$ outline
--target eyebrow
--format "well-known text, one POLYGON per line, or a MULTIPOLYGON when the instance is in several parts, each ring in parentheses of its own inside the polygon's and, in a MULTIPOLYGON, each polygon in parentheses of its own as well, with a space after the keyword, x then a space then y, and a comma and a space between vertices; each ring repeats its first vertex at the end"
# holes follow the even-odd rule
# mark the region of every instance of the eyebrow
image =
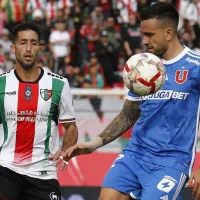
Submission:
POLYGON ((142 31, 140 32, 144 35, 154 35, 156 33, 150 32, 142 32, 142 31))
POLYGON ((27 41, 27 40, 39 42, 38 40, 34 39, 27 39, 23 38, 19 40, 22 41, 27 41))

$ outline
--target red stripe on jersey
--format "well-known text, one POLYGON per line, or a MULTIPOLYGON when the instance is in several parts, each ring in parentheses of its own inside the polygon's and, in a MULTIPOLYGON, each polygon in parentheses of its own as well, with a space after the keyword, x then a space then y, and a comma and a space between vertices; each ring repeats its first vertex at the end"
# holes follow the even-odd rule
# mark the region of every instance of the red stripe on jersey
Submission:
POLYGON ((35 125, 37 109, 38 101, 38 95, 39 85, 38 83, 34 84, 23 83, 19 83, 18 95, 18 99, 17 120, 16 141, 15 147, 15 151, 14 162, 21 164, 30 163, 32 159, 32 153, 34 141, 35 131, 35 125), (28 91, 27 93, 27 89, 28 87, 28 91))

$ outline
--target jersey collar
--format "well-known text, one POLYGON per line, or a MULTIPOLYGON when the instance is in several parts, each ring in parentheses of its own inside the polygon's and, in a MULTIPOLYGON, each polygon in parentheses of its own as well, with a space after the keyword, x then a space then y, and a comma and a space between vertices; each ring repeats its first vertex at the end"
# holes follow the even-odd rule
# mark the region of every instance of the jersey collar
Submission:
POLYGON ((32 82, 27 81, 23 81, 19 76, 15 68, 14 73, 16 77, 19 81, 19 82, 26 83, 38 83, 39 81, 42 77, 44 73, 44 70, 41 68, 40 68, 41 70, 40 74, 36 80, 32 82))

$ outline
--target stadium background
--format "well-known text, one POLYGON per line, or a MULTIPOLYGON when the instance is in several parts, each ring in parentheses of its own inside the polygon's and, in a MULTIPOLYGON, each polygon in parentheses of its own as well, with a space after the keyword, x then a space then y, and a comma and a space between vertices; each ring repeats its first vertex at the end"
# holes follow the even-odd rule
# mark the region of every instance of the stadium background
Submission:
MULTIPOLYGON (((145 51, 145 47, 141 43, 141 38, 138 14, 141 9, 154 3, 161 1, 169 2, 175 5, 180 14, 180 21, 178 29, 178 33, 181 43, 193 49, 198 52, 200 51, 200 39, 199 35, 200 31, 200 0, 0 0, 0 73, 15 68, 15 60, 9 49, 11 42, 10 33, 15 25, 24 21, 33 21, 41 27, 42 33, 40 42, 42 46, 42 50, 39 56, 38 65, 49 71, 52 71, 68 78, 72 91, 76 113, 77 123, 79 130, 79 141, 86 141, 94 137, 102 131, 105 127, 119 112, 123 104, 124 98, 127 91, 122 80, 122 71, 125 61, 133 54, 145 51)), ((101 183, 106 172, 130 137, 130 130, 120 138, 90 155, 77 157, 71 161, 66 172, 58 172, 59 181, 62 187, 62 200, 97 200, 98 198, 101 183)), ((197 142, 197 158, 194 166, 194 170, 198 168, 200 164, 200 139, 197 142)), ((184 200, 191 200, 191 188, 185 188, 184 200)), ((63 130, 60 125, 60 138, 62 141, 63 130)))

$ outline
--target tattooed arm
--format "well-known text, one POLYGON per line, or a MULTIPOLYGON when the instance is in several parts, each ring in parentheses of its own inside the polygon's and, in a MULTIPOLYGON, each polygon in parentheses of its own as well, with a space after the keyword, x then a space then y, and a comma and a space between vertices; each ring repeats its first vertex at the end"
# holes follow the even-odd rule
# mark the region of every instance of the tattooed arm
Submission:
POLYGON ((82 154, 87 154, 91 153, 96 150, 96 149, 109 143, 116 139, 125 133, 136 121, 139 117, 140 113, 140 102, 135 102, 128 100, 125 101, 122 111, 114 118, 114 119, 105 129, 105 130, 92 140, 88 142, 84 142, 77 144, 72 147, 69 148, 65 153, 66 159, 68 160, 75 156, 82 154))
POLYGON ((140 102, 135 102, 128 100, 125 101, 122 111, 114 118, 114 119, 105 129, 102 133, 98 135, 102 140, 104 145, 109 143, 116 139, 122 135, 132 126, 133 126, 137 119, 138 119, 140 112, 139 105, 140 107, 140 102))

